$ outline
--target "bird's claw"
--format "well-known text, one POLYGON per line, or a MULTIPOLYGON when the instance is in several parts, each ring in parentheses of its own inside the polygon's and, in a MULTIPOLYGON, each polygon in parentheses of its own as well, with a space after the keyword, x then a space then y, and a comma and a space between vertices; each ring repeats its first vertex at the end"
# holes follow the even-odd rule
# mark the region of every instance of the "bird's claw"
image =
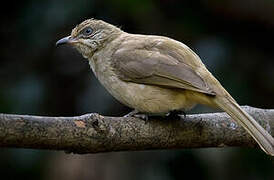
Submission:
POLYGON ((124 117, 132 117, 140 112, 138 110, 134 110, 123 116, 124 117))
POLYGON ((144 120, 146 123, 148 120, 148 115, 146 114, 142 114, 138 112, 140 111, 136 110, 134 110, 129 113, 123 116, 126 117, 134 117, 144 120))
POLYGON ((167 118, 175 119, 179 119, 177 118, 181 119, 182 115, 181 117, 182 114, 184 119, 186 118, 186 113, 184 111, 180 110, 174 110, 172 111, 171 111, 168 113, 166 115, 167 118))
POLYGON ((148 115, 146 114, 135 114, 134 117, 144 120, 146 123, 148 120, 148 115))

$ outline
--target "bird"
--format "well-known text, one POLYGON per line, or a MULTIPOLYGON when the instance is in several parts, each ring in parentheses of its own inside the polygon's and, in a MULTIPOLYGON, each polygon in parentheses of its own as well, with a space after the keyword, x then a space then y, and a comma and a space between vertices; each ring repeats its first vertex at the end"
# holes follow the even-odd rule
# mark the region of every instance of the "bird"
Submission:
POLYGON ((156 114, 168 114, 174 111, 184 111, 189 110, 198 104, 200 104, 223 110, 234 120, 244 128, 254 139, 265 153, 274 157, 274 139, 255 119, 242 109, 238 103, 233 98, 223 87, 220 83, 209 71, 196 53, 183 43, 168 37, 153 35, 132 34, 124 31, 118 27, 104 21, 91 18, 82 22, 73 29, 70 35, 63 38, 56 42, 57 46, 64 44, 68 44, 74 47, 87 59, 92 70, 96 77, 111 95, 123 104, 133 109, 135 109, 126 116, 136 116, 139 114, 151 115, 156 114))

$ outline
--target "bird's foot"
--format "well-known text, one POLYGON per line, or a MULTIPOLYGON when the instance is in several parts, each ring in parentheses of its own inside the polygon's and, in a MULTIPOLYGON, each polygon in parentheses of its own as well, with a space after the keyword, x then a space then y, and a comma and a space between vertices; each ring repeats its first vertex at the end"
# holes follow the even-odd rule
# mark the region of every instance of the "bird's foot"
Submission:
POLYGON ((135 114, 134 117, 144 120, 146 122, 148 122, 148 115, 146 114, 135 114))
POLYGON ((139 111, 135 109, 136 110, 134 110, 123 116, 124 117, 131 117, 139 113, 139 111))
POLYGON ((147 122, 148 120, 148 115, 147 114, 143 114, 139 112, 139 111, 135 109, 135 110, 132 111, 124 116, 125 117, 135 117, 143 120, 147 122))
POLYGON ((184 111, 180 110, 174 110, 170 111, 170 112, 166 114, 166 117, 170 119, 181 120, 183 114, 183 119, 187 118, 186 117, 186 113, 184 111))

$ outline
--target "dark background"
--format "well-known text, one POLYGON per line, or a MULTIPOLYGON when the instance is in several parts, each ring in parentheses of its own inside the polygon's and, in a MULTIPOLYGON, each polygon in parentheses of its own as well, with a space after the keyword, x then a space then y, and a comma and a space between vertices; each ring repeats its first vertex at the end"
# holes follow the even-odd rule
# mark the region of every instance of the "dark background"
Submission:
MULTIPOLYGON (((97 112, 104 115, 120 116, 126 114, 129 110, 111 97, 98 82, 92 73, 86 60, 72 48, 68 47, 55 48, 55 42, 59 39, 70 34, 71 30, 75 25, 88 18, 94 18, 101 19, 114 24, 131 33, 154 34, 167 36, 183 42, 192 48, 198 54, 209 69, 239 103, 243 105, 247 104, 259 108, 274 108, 274 0, 207 0, 193 1, 171 0, 96 0, 47 0, 25 0, 23 1, 7 1, 1 4, 0 53, 0 113, 28 114, 54 116, 72 116, 79 115, 89 112, 97 112)), ((139 152, 128 152, 82 155, 66 154, 62 152, 16 149, 0 149, 0 179, 95 179, 99 180, 112 179, 150 179, 154 180, 195 179, 274 179, 274 161, 260 150, 239 148, 204 149, 139 152)), ((209 111, 201 107, 197 107, 194 112, 209 111)))

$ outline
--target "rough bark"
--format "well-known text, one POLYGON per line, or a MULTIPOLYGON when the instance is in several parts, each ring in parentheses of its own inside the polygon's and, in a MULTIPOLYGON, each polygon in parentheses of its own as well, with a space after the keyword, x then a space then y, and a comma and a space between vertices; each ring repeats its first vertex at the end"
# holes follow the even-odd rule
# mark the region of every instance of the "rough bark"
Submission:
MULTIPOLYGON (((194 148, 235 146, 242 147, 258 147, 256 143, 246 132, 243 128, 234 123, 226 113, 215 113, 188 115, 180 120, 172 119, 154 118, 147 121, 135 118, 115 117, 108 117, 93 113, 75 117, 49 117, 22 115, 0 114, 0 147, 27 148, 39 149, 62 150, 75 153, 94 153, 116 151, 129 151, 155 149, 171 149, 194 148)), ((269 132, 274 136, 274 110, 267 110, 249 107, 245 106, 244 109, 249 113, 269 132)))

